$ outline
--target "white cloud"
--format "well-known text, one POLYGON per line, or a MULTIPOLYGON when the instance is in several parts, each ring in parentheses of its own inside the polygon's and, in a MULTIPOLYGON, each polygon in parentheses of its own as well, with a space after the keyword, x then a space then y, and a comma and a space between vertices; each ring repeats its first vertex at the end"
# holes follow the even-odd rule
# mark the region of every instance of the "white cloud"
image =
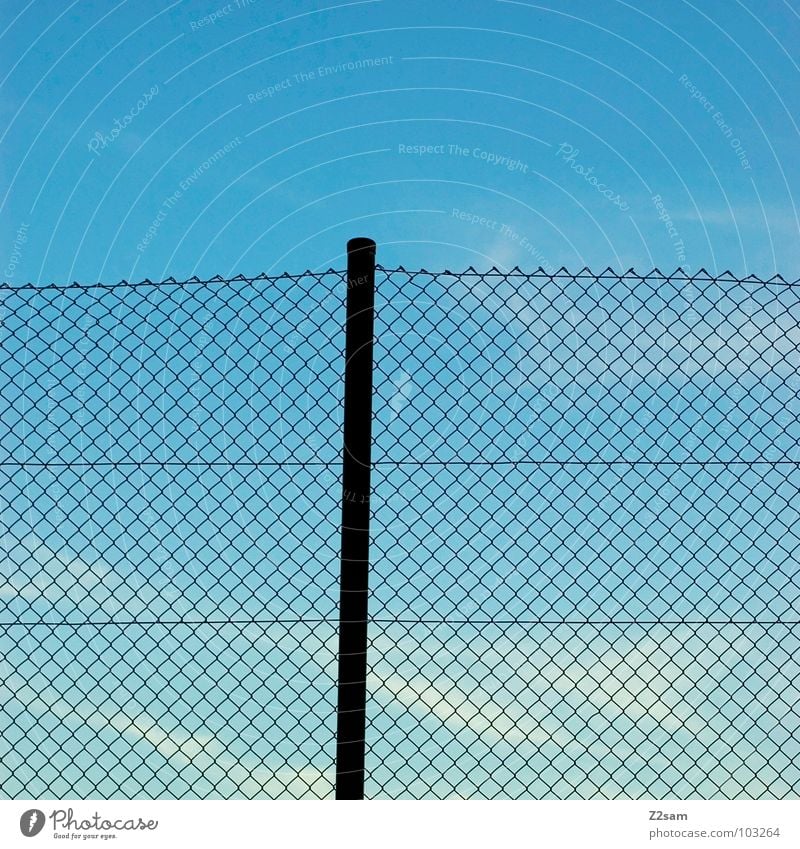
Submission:
POLYGON ((61 614, 78 607, 83 614, 101 612, 107 616, 122 611, 133 617, 147 610, 146 605, 128 589, 129 598, 124 605, 115 597, 124 582, 112 568, 98 559, 90 564, 65 547, 55 550, 31 532, 18 540, 9 540, 9 534, 5 538, 5 564, 6 582, 0 586, 0 599, 11 604, 17 599, 23 599, 27 606, 37 607, 37 602, 46 602, 45 608, 48 612, 54 607, 61 614))

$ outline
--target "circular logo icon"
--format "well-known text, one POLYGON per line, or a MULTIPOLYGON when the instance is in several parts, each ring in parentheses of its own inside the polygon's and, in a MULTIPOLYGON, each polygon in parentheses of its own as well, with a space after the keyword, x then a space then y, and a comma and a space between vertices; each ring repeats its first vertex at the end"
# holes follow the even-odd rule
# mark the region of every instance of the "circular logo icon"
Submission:
POLYGON ((23 835, 30 837, 38 835, 44 826, 45 822, 45 815, 41 810, 35 809, 30 809, 22 814, 20 821, 20 829, 23 835))

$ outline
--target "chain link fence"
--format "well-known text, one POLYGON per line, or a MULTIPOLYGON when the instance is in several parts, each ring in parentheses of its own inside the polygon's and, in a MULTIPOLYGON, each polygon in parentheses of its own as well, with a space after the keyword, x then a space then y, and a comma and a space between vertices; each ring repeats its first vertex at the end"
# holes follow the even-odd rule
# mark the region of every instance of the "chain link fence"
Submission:
POLYGON ((784 798, 800 792, 800 571, 798 551, 800 305, 797 286, 723 277, 554 273, 427 273, 390 270, 377 288, 375 541, 371 576, 367 796, 398 798, 784 798))
MULTIPOLYGON (((366 794, 369 798, 796 798, 800 793, 800 567, 798 563, 800 285, 732 276, 498 271, 451 273, 378 268, 376 295, 366 794)), ((0 793, 10 798, 330 798, 334 791, 345 272, 100 286, 4 287, 0 480, 5 564, 0 592, 0 793)))

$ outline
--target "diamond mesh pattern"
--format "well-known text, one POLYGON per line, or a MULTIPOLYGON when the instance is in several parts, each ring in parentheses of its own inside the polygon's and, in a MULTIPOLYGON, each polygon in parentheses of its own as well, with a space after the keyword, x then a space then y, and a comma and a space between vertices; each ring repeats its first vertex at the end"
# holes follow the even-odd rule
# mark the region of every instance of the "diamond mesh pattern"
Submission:
POLYGON ((797 713, 800 646, 796 629, 789 626, 692 624, 668 625, 580 624, 460 624, 438 623, 372 625, 368 750, 368 795, 386 798, 642 798, 665 799, 797 798, 800 775, 800 718, 797 713))
POLYGON ((325 798, 332 795, 335 697, 330 684, 335 676, 336 627, 329 623, 308 622, 98 625, 12 626, 5 630, 4 689, 1 736, 4 796, 44 798, 325 798))
POLYGON ((4 561, 0 594, 0 791, 5 797, 106 798, 323 798, 333 796, 339 532, 341 422, 344 274, 331 271, 323 274, 116 285, 5 288, 0 490, 2 496, 4 561))
POLYGON ((376 301, 376 415, 366 795, 375 798, 796 798, 800 793, 800 654, 800 537, 798 515, 800 420, 800 287, 782 281, 735 280, 732 276, 592 273, 410 272, 383 268, 376 301))

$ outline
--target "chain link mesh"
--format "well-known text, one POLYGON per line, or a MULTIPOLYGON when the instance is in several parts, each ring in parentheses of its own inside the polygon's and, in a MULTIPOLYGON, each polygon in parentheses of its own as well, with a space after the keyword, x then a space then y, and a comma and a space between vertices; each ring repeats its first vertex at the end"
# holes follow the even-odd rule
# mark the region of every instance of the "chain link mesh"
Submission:
MULTIPOLYGON (((787 798, 800 792, 800 570, 798 556, 800 287, 782 280, 675 274, 443 272, 379 268, 377 281, 366 795, 375 798, 787 798)), ((329 798, 334 779, 345 272, 98 286, 4 287, 0 480, 5 565, 0 593, 0 794, 13 798, 329 798)))

